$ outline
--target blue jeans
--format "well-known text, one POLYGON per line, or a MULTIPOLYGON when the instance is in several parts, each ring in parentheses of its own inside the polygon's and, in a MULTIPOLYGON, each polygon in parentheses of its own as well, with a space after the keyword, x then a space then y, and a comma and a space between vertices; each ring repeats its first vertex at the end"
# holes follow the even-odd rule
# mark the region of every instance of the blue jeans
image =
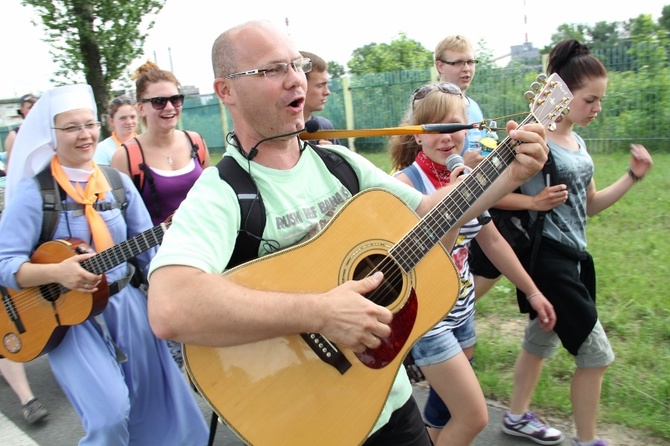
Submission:
MULTIPOLYGON (((412 349, 412 355, 417 366, 427 365, 448 360, 461 352, 463 348, 472 347, 476 342, 475 324, 473 313, 464 324, 451 331, 441 334, 441 343, 436 338, 430 341, 421 346, 421 349, 417 349, 421 341, 412 349), (445 358, 441 361, 433 361, 438 358, 445 358), (438 348, 442 343, 442 351, 438 348), (421 363, 417 355, 422 358, 421 363)), ((444 427, 451 417, 450 411, 440 397, 430 385, 429 392, 424 409, 424 417, 425 423, 431 427, 440 429, 444 427)))

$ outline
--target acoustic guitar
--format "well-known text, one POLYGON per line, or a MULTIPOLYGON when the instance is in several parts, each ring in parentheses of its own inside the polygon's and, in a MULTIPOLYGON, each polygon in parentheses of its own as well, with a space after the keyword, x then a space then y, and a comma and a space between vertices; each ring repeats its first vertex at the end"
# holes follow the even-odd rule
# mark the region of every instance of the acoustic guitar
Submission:
MULTIPOLYGON (((356 445, 364 442, 378 419, 397 374, 412 346, 450 311, 459 293, 458 275, 450 255, 439 241, 513 161, 518 142, 507 138, 436 206, 421 219, 396 196, 380 189, 372 189, 357 194, 344 205, 322 231, 310 240, 239 266, 224 273, 230 280, 250 288, 298 293, 325 292, 349 280, 363 278, 377 271, 385 273, 383 283, 365 297, 392 310, 391 334, 378 348, 359 353, 337 346, 318 333, 305 333, 279 337, 232 347, 209 347, 185 344, 183 348, 186 369, 196 388, 221 419, 250 445, 356 445)), ((537 84, 538 96, 532 100, 531 113, 523 123, 552 124, 565 110, 572 97, 557 75, 537 84)))
MULTIPOLYGON (((103 274, 96 293, 83 293, 68 289, 56 283, 26 288, 20 291, 8 289, 8 293, 2 296, 3 306, 0 316, 0 335, 2 339, 0 346, 0 355, 16 362, 28 362, 54 349, 62 340, 70 326, 77 325, 102 312, 106 306, 109 298, 109 288, 104 273, 145 251, 161 243, 165 232, 171 224, 171 218, 164 222, 81 262, 83 268, 95 274, 103 274)), ((53 240, 40 245, 31 257, 31 262, 38 264, 58 263, 77 254, 92 252, 92 248, 81 240, 73 238, 66 240, 53 240)))

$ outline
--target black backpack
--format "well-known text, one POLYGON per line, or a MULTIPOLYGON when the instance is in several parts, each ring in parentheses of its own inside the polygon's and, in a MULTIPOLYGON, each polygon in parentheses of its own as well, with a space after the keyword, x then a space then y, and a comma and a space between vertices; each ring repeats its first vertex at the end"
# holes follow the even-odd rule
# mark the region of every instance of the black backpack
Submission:
MULTIPOLYGON (((531 275, 542 236, 543 227, 547 212, 543 211, 537 212, 537 217, 531 225, 530 220, 530 215, 528 210, 505 210, 493 208, 490 211, 492 219, 500 233, 510 245, 522 264, 531 275)), ((542 170, 542 177, 548 179, 547 186, 556 185, 557 174, 551 151, 549 151, 548 158, 542 170)), ((516 189, 515 193, 521 193, 520 189, 516 189)))
MULTIPOLYGON (((253 259, 257 257, 266 221, 265 208, 259 191, 247 171, 242 168, 233 157, 224 156, 217 165, 220 178, 229 183, 238 197, 242 226, 238 233, 234 250, 227 268, 231 268, 253 259)), ((354 195, 359 191, 360 187, 356 174, 351 166, 341 155, 313 144, 307 143, 320 157, 330 172, 354 195)))
MULTIPOLYGON (((49 165, 34 177, 40 188, 43 204, 43 214, 42 229, 38 246, 53 239, 58 222, 60 212, 64 210, 83 210, 83 205, 76 203, 62 203, 65 199, 66 195, 51 173, 51 167, 49 165)), ((119 171, 109 166, 103 165, 99 165, 105 175, 112 189, 112 193, 115 199, 114 202, 95 203, 94 207, 98 212, 113 209, 120 209, 125 220, 125 211, 128 205, 125 188, 119 171)))

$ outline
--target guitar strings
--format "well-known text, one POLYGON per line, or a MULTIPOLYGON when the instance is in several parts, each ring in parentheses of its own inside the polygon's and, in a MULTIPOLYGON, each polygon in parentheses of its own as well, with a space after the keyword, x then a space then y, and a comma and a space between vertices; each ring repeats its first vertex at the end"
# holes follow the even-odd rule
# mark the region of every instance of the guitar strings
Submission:
MULTIPOLYGON (((384 280, 390 284, 392 289, 396 289, 402 285, 404 277, 402 267, 396 268, 398 261, 391 256, 396 252, 406 258, 416 258, 420 261, 437 243, 441 237, 436 237, 435 233, 445 235, 474 202, 479 197, 475 192, 483 193, 514 160, 516 154, 515 147, 522 143, 507 137, 499 145, 494 152, 482 162, 469 174, 473 179, 461 181, 451 193, 439 204, 425 216, 424 221, 429 230, 425 232, 428 238, 427 243, 420 240, 415 243, 409 243, 414 239, 412 234, 417 231, 418 224, 389 251, 390 256, 385 257, 367 276, 379 271, 384 273, 384 280), (486 188, 476 191, 470 190, 470 183, 476 184, 474 179, 482 176, 488 181, 486 188), (449 209, 448 201, 459 210, 460 216, 456 217, 452 212, 442 212, 443 208, 449 209), (388 271, 392 271, 388 278, 386 275, 388 271), (424 249, 430 243, 430 248, 424 249), (463 190, 467 190, 466 194, 463 190)), ((368 294, 368 298, 374 303, 381 304, 386 300, 386 287, 380 286, 368 294)), ((530 122, 541 122, 532 113, 519 125, 524 125, 530 122)), ((545 102, 541 107, 543 108, 550 103, 545 102)), ((548 119, 550 123, 554 119, 548 119)))
MULTIPOLYGON (((146 250, 161 243, 164 231, 169 227, 169 222, 162 225, 156 226, 104 251, 97 255, 81 262, 82 267, 90 272, 100 271, 101 274, 146 250)), ((10 297, 11 303, 3 298, 3 305, 11 320, 11 314, 28 311, 46 303, 50 311, 54 308, 52 304, 61 305, 65 299, 58 299, 62 294, 64 298, 70 290, 57 283, 50 283, 25 289, 10 297)))
MULTIPOLYGON (((384 280, 389 283, 391 288, 396 289, 401 286, 404 280, 403 270, 407 275, 412 266, 406 269, 399 265, 399 261, 393 258, 397 251, 397 259, 416 259, 421 260, 453 226, 460 217, 465 213, 472 203, 472 198, 478 197, 475 191, 470 190, 472 185, 477 186, 477 182, 466 180, 458 184, 454 191, 424 217, 424 222, 427 230, 419 232, 420 225, 416 226, 393 247, 389 251, 389 256, 385 257, 369 274, 379 271, 384 272, 384 280), (453 207, 457 208, 458 212, 443 212, 453 207), (423 239, 416 240, 421 237, 423 232, 423 239)), ((470 173, 473 180, 482 174, 489 182, 488 187, 513 160, 515 154, 514 149, 516 145, 507 137, 496 150, 496 155, 491 154, 470 173)), ((386 287, 380 286, 368 294, 368 298, 373 302, 379 304, 386 300, 386 287)), ((485 189, 478 187, 476 192, 482 193, 485 189)))

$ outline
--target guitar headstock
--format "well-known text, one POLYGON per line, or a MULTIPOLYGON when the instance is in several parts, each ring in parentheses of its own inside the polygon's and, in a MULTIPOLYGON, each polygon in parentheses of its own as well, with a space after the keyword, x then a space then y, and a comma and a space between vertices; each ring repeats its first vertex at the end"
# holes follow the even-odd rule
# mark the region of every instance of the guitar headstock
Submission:
POLYGON ((573 95, 558 74, 554 73, 548 78, 543 74, 538 75, 538 81, 531 84, 532 91, 526 92, 525 97, 530 101, 530 109, 532 114, 536 120, 551 131, 556 129, 555 123, 560 121, 563 115, 569 112, 568 104, 572 101, 573 95))

